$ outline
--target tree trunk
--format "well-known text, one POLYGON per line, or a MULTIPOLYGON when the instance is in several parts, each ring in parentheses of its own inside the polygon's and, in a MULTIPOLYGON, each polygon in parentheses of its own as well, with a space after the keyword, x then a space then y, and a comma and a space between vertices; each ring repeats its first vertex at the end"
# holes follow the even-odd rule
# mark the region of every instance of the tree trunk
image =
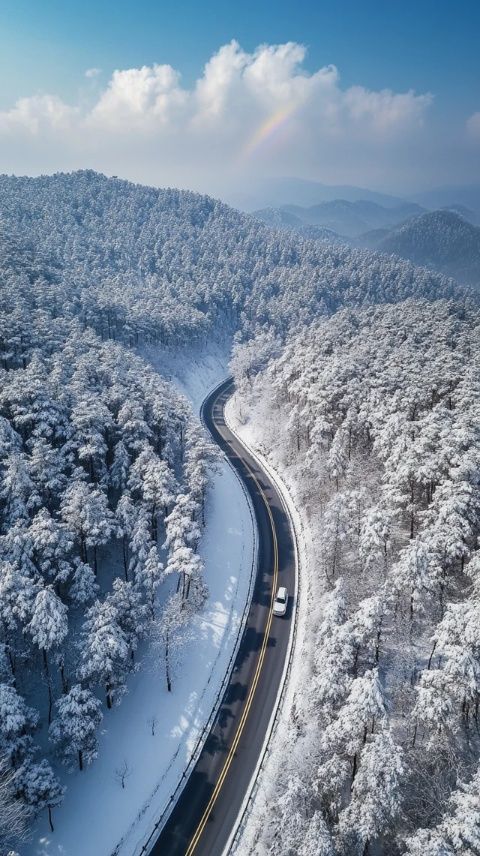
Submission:
POLYGON ((79 770, 82 771, 84 767, 83 766, 83 754, 82 750, 78 750, 78 756, 79 770))
POLYGON ((357 676, 358 660, 359 650, 359 646, 357 646, 355 650, 354 665, 353 663, 354 674, 355 678, 357 676))
POLYGON ((171 693, 171 680, 170 673, 169 650, 169 635, 167 630, 166 636, 165 649, 165 665, 166 671, 167 691, 171 693))
POLYGON ((85 538, 83 534, 80 537, 80 548, 81 560, 86 563, 87 561, 87 554, 86 549, 85 538))
POLYGON ((430 670, 432 661, 435 651, 437 643, 436 639, 433 645, 432 650, 430 654, 427 667, 427 671, 430 670))
POLYGON ((52 719, 52 707, 53 703, 52 696, 52 692, 50 674, 48 664, 47 653, 45 649, 42 648, 44 669, 45 673, 48 691, 49 704, 48 711, 48 723, 50 726, 52 719))
POLYGON ((381 639, 382 620, 381 618, 379 627, 377 631, 376 639, 375 656, 375 663, 378 664, 379 660, 380 645, 381 639))
POLYGON ((124 568, 124 573, 125 581, 128 582, 128 553, 127 540, 125 534, 122 539, 123 560, 124 568))
POLYGON ((59 667, 60 674, 61 678, 62 688, 63 693, 66 694, 68 693, 68 682, 65 674, 65 670, 64 663, 62 662, 59 667))
POLYGON ((6 638, 6 646, 8 658, 13 678, 15 675, 15 669, 16 667, 15 662, 15 658, 13 653, 13 649, 7 637, 6 638))
POLYGON ((414 484, 412 480, 411 484, 410 495, 411 508, 410 521, 410 540, 413 540, 414 536, 414 519, 415 521, 414 512, 414 484))
POLYGON ((48 816, 50 829, 52 833, 54 832, 54 828, 52 818, 52 808, 49 804, 48 809, 48 816))
POLYGON ((353 784, 357 771, 358 762, 357 757, 357 753, 355 753, 353 757, 352 776, 352 781, 351 786, 352 788, 353 784))

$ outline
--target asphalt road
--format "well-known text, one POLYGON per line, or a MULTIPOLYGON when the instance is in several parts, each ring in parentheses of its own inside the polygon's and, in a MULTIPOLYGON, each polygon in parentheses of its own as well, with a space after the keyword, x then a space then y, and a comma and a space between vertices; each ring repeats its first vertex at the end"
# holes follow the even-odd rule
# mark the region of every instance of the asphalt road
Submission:
POLYGON ((265 736, 280 684, 288 649, 296 571, 293 538, 289 522, 276 489, 266 473, 227 427, 224 418, 224 407, 233 390, 232 381, 228 380, 204 401, 203 418, 213 438, 227 456, 241 477, 252 500, 259 533, 258 568, 250 610, 231 676, 216 718, 199 758, 166 824, 149 853, 156 856, 221 856, 233 829, 263 746, 265 736), (286 585, 289 593, 289 603, 286 616, 282 618, 272 615, 273 598, 279 585, 286 585))

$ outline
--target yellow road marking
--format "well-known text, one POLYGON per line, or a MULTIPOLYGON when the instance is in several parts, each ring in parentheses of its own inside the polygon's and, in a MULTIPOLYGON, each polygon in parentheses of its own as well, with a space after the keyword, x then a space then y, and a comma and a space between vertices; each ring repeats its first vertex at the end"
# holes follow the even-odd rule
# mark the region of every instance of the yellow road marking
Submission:
POLYGON ((254 480, 261 495, 268 513, 272 532, 274 549, 274 571, 271 598, 268 618, 261 649, 254 676, 240 721, 232 744, 219 777, 206 808, 184 856, 191 856, 196 848, 224 782, 231 764, 243 731, 253 700, 263 664, 271 626, 273 613, 272 611, 278 576, 278 542, 272 513, 266 496, 255 475, 248 464, 243 461, 249 473, 254 480))

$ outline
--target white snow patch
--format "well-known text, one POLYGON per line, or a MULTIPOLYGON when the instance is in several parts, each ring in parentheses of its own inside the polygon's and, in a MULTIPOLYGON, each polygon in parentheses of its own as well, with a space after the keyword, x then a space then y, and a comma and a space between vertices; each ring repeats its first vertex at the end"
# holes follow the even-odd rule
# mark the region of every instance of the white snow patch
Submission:
MULTIPOLYGON (((249 503, 233 470, 225 461, 213 479, 207 501, 207 523, 200 550, 205 562, 205 577, 210 594, 204 610, 194 620, 192 630, 181 650, 171 693, 167 693, 163 663, 153 648, 145 652, 141 669, 129 678, 127 693, 120 706, 105 714, 97 761, 83 772, 67 773, 60 767, 59 772, 68 789, 63 805, 54 812, 55 832, 50 834, 44 812, 32 827, 32 841, 22 849, 22 856, 131 856, 138 851, 179 784, 199 738, 211 715, 239 638, 239 632, 250 591, 250 583, 255 560, 255 533, 249 503), (129 771, 124 790, 115 776, 115 771, 126 761, 129 771), (155 736, 151 732, 151 718, 156 717, 155 736)), ((226 376, 227 356, 214 350, 203 361, 199 351, 187 368, 171 358, 172 378, 197 410, 208 390, 226 376)), ((153 351, 142 354, 164 372, 166 356, 153 351)))

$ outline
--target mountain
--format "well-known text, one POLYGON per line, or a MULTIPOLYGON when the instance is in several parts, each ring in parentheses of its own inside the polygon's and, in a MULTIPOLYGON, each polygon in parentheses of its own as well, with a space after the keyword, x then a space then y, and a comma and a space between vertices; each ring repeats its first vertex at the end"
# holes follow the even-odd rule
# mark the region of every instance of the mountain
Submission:
MULTIPOLYGON (((453 284, 440 276, 419 271, 406 261, 391 259, 324 241, 301 240, 294 232, 278 231, 210 197, 187 191, 147 187, 85 171, 36 178, 0 176, 0 268, 3 241, 9 272, 23 263, 23 248, 29 250, 25 262, 49 273, 38 280, 41 294, 32 296, 31 321, 48 300, 73 315, 81 308, 82 317, 102 338, 113 336, 119 341, 153 340, 174 346, 221 331, 232 333, 241 325, 246 336, 267 322, 279 333, 346 304, 350 305, 401 300, 411 296, 431 298, 456 294, 453 284)), ((16 347, 17 327, 11 324, 12 336, 11 351, 16 347)), ((21 288, 29 295, 28 272, 21 288)), ((32 329, 31 342, 38 334, 32 329)))
POLYGON ((254 212, 255 218, 260 220, 271 228, 295 232, 306 239, 327 241, 335 243, 348 243, 348 241, 334 231, 324 227, 307 224, 299 217, 295 214, 285 209, 279 208, 267 208, 254 212))
POLYGON ((381 252, 395 254, 453 277, 463 284, 480 285, 480 228, 473 225, 454 211, 440 210, 426 213, 408 222, 399 228, 395 229, 375 242, 370 235, 363 238, 365 245, 374 246, 381 252))
POLYGON ((253 216, 272 228, 295 230, 304 227, 304 221, 295 214, 284 208, 279 208, 267 207, 269 208, 260 209, 253 212, 253 216))
POLYGON ((277 209, 267 209, 254 214, 269 224, 284 228, 291 228, 298 229, 300 224, 319 227, 349 238, 355 238, 372 229, 387 228, 399 224, 412 217, 423 213, 424 209, 414 203, 402 203, 391 207, 387 207, 366 199, 362 199, 351 202, 345 199, 337 199, 327 202, 323 202, 313 206, 305 207, 291 204, 282 206, 277 209))
POLYGON ((259 209, 289 205, 308 207, 335 200, 342 199, 352 203, 361 200, 371 201, 388 208, 404 204, 404 200, 400 197, 349 185, 329 185, 318 182, 296 178, 282 177, 256 180, 254 184, 248 184, 240 189, 234 188, 222 195, 225 201, 243 211, 252 212, 259 209))
POLYGON ((480 225, 480 217, 476 215, 474 211, 466 206, 458 203, 454 203, 450 205, 443 206, 442 210, 452 211, 458 214, 468 221, 474 225, 480 225))
POLYGON ((448 186, 435 188, 421 193, 411 194, 409 198, 415 201, 419 204, 429 209, 450 208, 454 206, 463 206, 474 212, 476 217, 480 219, 480 184, 466 186, 448 186))

